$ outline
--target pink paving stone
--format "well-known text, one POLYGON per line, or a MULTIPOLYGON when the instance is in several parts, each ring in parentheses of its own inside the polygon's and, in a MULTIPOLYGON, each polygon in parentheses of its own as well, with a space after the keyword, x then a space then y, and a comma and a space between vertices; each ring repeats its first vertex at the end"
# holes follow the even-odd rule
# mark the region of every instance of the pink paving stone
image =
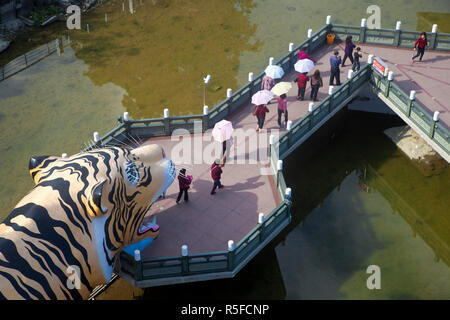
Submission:
MULTIPOLYGON (((194 164, 176 164, 178 169, 184 166, 195 179, 189 193, 190 202, 186 204, 182 201, 178 206, 174 203, 179 190, 177 180, 167 190, 167 198, 157 202, 152 210, 158 213, 157 220, 161 228, 160 236, 141 254, 144 258, 180 255, 182 244, 188 244, 190 253, 226 250, 228 240, 234 240, 236 244, 257 224, 259 211, 267 216, 278 204, 275 195, 274 185, 270 181, 268 176, 261 175, 262 164, 250 164, 247 159, 244 164, 240 164, 228 162, 223 169, 222 182, 226 187, 217 191, 214 196, 209 195, 212 185, 210 173, 210 163, 194 164)), ((361 68, 366 64, 368 53, 382 58, 388 65, 389 69, 395 73, 394 82, 407 93, 411 90, 417 90, 416 100, 426 108, 430 114, 437 110, 441 112, 440 121, 448 128, 450 124, 449 101, 447 97, 450 87, 450 53, 426 51, 423 63, 409 64, 412 50, 362 44, 361 68)), ((318 99, 322 100, 328 95, 329 71, 329 59, 334 49, 338 48, 343 56, 343 46, 334 44, 321 46, 312 56, 317 60, 316 66, 321 72, 324 85, 319 91, 318 99)), ((306 88, 305 101, 296 101, 297 87, 293 82, 293 88, 287 93, 289 120, 295 122, 307 113, 309 103, 310 85, 306 88)), ((256 128, 256 118, 251 114, 253 107, 246 105, 226 119, 233 122, 233 127, 245 130, 256 128)), ((274 99, 268 106, 270 111, 266 118, 265 129, 269 130, 278 129, 277 118, 277 105, 274 99)), ((179 141, 171 141, 170 137, 149 139, 163 146, 171 159, 171 150, 179 141)), ((345 82, 351 65, 347 64, 341 71, 341 83, 345 82)), ((293 71, 283 77, 282 81, 292 81, 299 75, 293 71)), ((247 157, 255 151, 246 147, 243 154, 238 152, 237 156, 247 157)), ((269 134, 265 135, 254 133, 250 138, 269 139, 269 134)), ((200 155, 192 143, 192 154, 200 155)), ((202 146, 206 146, 208 142, 202 141, 202 146)), ((235 144, 234 149, 236 155, 238 150, 235 144)), ((280 135, 286 130, 282 128, 280 135)), ((249 138, 244 143, 248 144, 249 138)))

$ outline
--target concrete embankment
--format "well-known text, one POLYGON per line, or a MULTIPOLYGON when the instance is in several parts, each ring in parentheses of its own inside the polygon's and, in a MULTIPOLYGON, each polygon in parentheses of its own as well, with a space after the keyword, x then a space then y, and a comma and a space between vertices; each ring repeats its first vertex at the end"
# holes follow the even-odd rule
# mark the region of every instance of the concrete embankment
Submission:
POLYGON ((416 165, 426 176, 437 174, 448 165, 446 161, 428 145, 426 141, 419 136, 413 129, 408 126, 401 126, 387 129, 384 132, 416 165))

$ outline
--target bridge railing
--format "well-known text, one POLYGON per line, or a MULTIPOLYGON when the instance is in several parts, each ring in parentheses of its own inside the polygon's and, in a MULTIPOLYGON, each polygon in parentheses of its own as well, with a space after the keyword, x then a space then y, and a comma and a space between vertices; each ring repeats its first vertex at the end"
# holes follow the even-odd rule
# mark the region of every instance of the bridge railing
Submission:
POLYGON ((120 258, 121 271, 131 277, 138 281, 155 279, 160 278, 179 277, 189 275, 226 272, 231 272, 237 268, 259 247, 268 239, 281 224, 290 222, 289 202, 284 201, 271 212, 266 218, 263 223, 259 224, 248 233, 236 246, 233 250, 203 253, 184 256, 178 256, 146 259, 139 261, 135 261, 133 257, 122 251, 120 258))
MULTIPOLYGON (((277 171, 277 163, 279 159, 283 159, 298 145, 317 129, 320 123, 330 116, 346 103, 370 78, 379 85, 381 90, 391 90, 391 99, 397 98, 400 104, 405 102, 405 94, 396 85, 388 84, 383 77, 377 78, 370 65, 366 65, 321 102, 310 112, 297 122, 270 147, 270 166, 273 172, 277 190, 282 203, 270 213, 265 222, 256 226, 250 233, 241 240, 234 250, 203 253, 185 256, 166 257, 146 259, 139 261, 123 252, 120 259, 124 261, 121 265, 121 271, 138 281, 160 278, 181 277, 202 274, 209 274, 235 270, 244 260, 251 256, 264 240, 275 235, 273 231, 291 219, 289 208, 290 200, 285 197, 286 185, 282 171, 277 171)), ((207 114, 187 116, 122 121, 120 125, 95 143, 95 146, 101 146, 108 142, 112 143, 124 139, 129 135, 144 138, 171 135, 175 129, 184 129, 192 133, 197 124, 201 124, 202 133, 211 127, 218 121, 222 120, 249 103, 253 94, 260 89, 261 83, 264 73, 262 72, 211 110, 207 114)), ((327 35, 330 31, 336 33, 338 37, 342 34, 354 34, 364 41, 368 40, 378 44, 388 43, 387 39, 402 39, 395 30, 384 29, 367 32, 358 27, 337 25, 330 24, 323 27, 273 64, 283 67, 286 72, 291 70, 297 59, 298 52, 302 50, 310 53, 324 43, 327 35)), ((411 106, 411 113, 424 120, 423 130, 431 129, 429 118, 422 114, 423 110, 414 101, 411 106)), ((433 136, 436 140, 440 137, 444 142, 448 140, 447 131, 438 124, 433 126, 433 136)), ((405 32, 402 38, 406 41, 409 33, 405 32)), ((440 39, 446 35, 438 34, 436 39, 440 39)), ((434 44, 439 48, 439 40, 434 44)))
MULTIPOLYGON (((170 116, 166 118, 159 118, 132 120, 123 121, 118 127, 104 135, 96 142, 92 142, 86 149, 93 147, 105 146, 107 144, 116 144, 120 141, 126 140, 126 135, 142 138, 169 136, 177 129, 185 129, 190 133, 194 133, 194 129, 197 123, 202 122, 201 131, 204 132, 209 128, 213 127, 215 123, 226 118, 249 103, 253 94, 260 90, 262 79, 265 73, 261 72, 249 82, 221 102, 206 114, 200 115, 201 114, 186 116, 170 116)), ((282 67, 287 72, 291 71, 297 59, 300 50, 311 52, 321 46, 325 41, 326 37, 332 26, 330 25, 325 25, 317 31, 308 39, 302 42, 290 52, 286 54, 277 61, 273 63, 282 67)))
POLYGON ((369 81, 378 92, 380 92, 388 99, 428 137, 443 149, 446 153, 450 155, 450 136, 449 132, 442 124, 437 121, 434 121, 433 116, 422 106, 416 101, 410 99, 409 95, 402 90, 394 81, 390 81, 385 77, 375 71, 372 71, 369 81))
MULTIPOLYGON (((284 159, 289 153, 292 147, 298 143, 305 136, 318 124, 326 117, 335 111, 342 103, 344 101, 353 95, 360 87, 366 83, 371 73, 371 65, 366 65, 354 74, 352 78, 347 80, 330 95, 324 99, 309 112, 292 126, 291 130, 285 132, 272 147, 271 154, 276 154, 278 149, 279 158, 284 159)), ((275 168, 273 164, 271 168, 275 168)))
MULTIPOLYGON (((350 26, 338 24, 333 24, 331 31, 335 34, 337 39, 344 40, 349 35, 353 36, 353 42, 400 47, 408 47, 412 48, 419 37, 421 32, 417 31, 389 29, 384 28, 376 29, 369 29, 365 26, 357 27, 359 26, 350 26)), ((426 49, 433 50, 450 51, 450 34, 434 32, 427 32, 429 45, 426 49)))
POLYGON ((22 55, 16 58, 0 68, 0 81, 4 80, 9 77, 15 74, 32 65, 55 52, 60 48, 64 48, 70 43, 70 39, 64 36, 60 39, 57 39, 49 42, 22 55))

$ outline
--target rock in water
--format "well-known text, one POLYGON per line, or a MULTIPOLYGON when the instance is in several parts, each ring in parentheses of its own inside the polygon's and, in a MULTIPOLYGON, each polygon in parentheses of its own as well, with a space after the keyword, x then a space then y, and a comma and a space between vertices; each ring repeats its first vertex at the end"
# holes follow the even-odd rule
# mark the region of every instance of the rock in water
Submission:
POLYGON ((429 146, 426 141, 419 136, 413 129, 408 126, 402 126, 400 127, 395 127, 387 129, 384 132, 413 162, 422 172, 426 176, 430 176, 434 174, 439 174, 447 165, 446 161, 429 146))

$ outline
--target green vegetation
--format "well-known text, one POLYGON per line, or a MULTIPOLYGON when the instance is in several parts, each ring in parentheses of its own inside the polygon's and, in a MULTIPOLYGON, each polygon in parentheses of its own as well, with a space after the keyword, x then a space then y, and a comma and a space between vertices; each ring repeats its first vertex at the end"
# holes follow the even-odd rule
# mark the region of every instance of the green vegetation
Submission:
POLYGON ((54 5, 49 5, 37 11, 32 12, 29 17, 29 18, 35 22, 35 24, 39 26, 52 16, 60 14, 62 12, 60 8, 54 5))

